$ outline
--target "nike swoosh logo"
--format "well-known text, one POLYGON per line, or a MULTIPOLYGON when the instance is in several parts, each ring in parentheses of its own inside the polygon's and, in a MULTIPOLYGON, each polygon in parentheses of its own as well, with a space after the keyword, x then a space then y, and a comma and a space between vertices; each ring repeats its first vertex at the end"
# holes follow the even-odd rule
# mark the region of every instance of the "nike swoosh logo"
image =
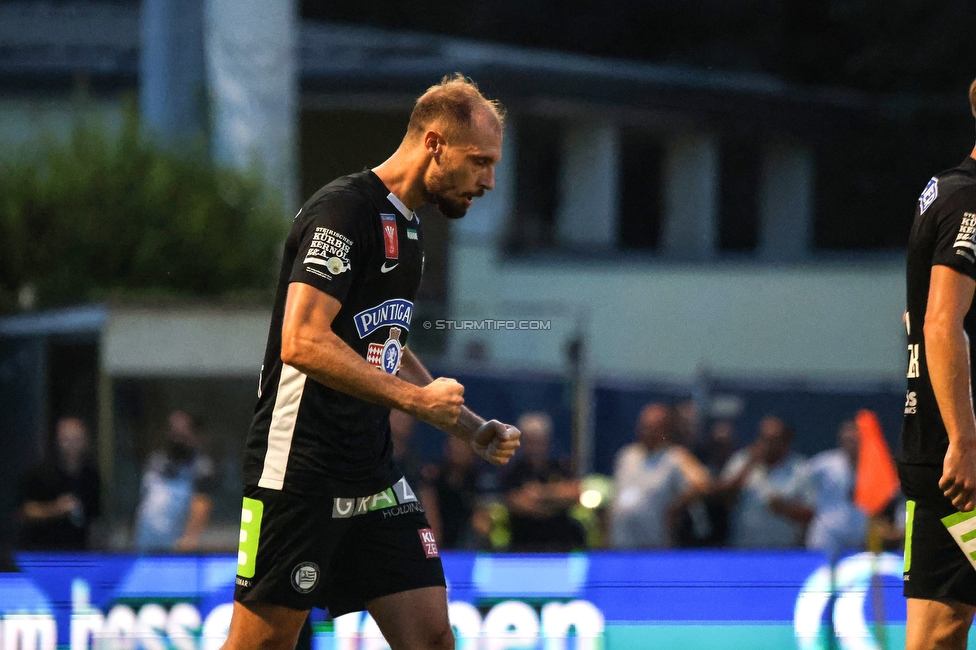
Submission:
POLYGON ((398 266, 398 263, 394 264, 393 266, 387 267, 387 263, 384 262, 380 269, 381 273, 387 273, 391 271, 398 266))

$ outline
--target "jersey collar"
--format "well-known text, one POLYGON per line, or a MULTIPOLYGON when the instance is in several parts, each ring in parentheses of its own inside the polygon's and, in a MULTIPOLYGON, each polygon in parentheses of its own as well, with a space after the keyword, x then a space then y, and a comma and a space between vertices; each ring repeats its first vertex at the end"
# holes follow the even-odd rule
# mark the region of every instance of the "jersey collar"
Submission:
POLYGON ((403 203, 394 193, 390 192, 387 197, 390 202, 408 221, 412 221, 414 218, 414 212, 408 209, 403 203))

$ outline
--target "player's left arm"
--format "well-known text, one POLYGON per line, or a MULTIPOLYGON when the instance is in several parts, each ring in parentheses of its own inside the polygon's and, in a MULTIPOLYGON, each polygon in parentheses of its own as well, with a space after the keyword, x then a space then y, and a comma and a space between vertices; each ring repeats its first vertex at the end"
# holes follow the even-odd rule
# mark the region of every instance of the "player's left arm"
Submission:
POLYGON ((963 326, 964 319, 972 304, 976 283, 972 278, 947 266, 937 265, 932 267, 931 280, 924 327, 927 366, 932 386, 949 439, 940 486, 957 509, 970 512, 976 506, 976 421, 973 409, 969 341, 963 326))
MULTIPOLYGON (((514 427, 495 420, 486 420, 463 405, 455 425, 443 429, 448 433, 470 444, 477 454, 494 464, 505 464, 514 454, 519 445, 520 432, 514 427)), ((416 355, 408 348, 404 348, 398 376, 405 381, 420 387, 425 386, 433 381, 433 377, 416 355)))

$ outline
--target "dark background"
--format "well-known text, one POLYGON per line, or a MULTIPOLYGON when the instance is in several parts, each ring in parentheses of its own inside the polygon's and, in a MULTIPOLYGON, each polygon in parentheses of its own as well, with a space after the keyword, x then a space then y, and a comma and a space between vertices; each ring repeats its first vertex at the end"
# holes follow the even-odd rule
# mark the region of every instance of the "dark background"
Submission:
POLYGON ((971 33, 976 21, 976 4, 965 0, 620 0, 611 4, 578 0, 473 0, 468 2, 376 0, 369 2, 344 3, 304 0, 301 6, 305 18, 429 32, 527 46, 603 56, 767 73, 801 84, 826 85, 875 92, 956 94, 973 79, 976 45, 971 33))

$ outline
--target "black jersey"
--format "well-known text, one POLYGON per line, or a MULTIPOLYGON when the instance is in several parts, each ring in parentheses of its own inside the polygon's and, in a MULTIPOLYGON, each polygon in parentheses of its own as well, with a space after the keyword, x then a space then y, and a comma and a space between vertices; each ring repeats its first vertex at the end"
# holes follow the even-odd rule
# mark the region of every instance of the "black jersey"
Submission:
MULTIPOLYGON (((910 464, 942 464, 948 447, 948 437, 932 387, 927 367, 923 333, 932 266, 943 265, 976 279, 976 160, 968 157, 962 164, 931 179, 920 196, 908 246, 907 263, 907 310, 905 320, 908 336, 908 381, 903 428, 898 454, 899 461, 910 464)), ((964 328, 972 341, 976 332, 976 312, 972 308, 965 318, 964 328)))
POLYGON ((338 299, 342 305, 331 326, 336 335, 380 371, 396 374, 408 336, 424 262, 419 221, 371 170, 339 178, 317 192, 299 211, 286 241, 260 383, 259 396, 246 446, 243 471, 245 485, 319 495, 336 489, 350 496, 374 494, 399 480, 393 459, 388 409, 327 387, 281 361, 282 324, 289 283, 304 282, 338 299))

